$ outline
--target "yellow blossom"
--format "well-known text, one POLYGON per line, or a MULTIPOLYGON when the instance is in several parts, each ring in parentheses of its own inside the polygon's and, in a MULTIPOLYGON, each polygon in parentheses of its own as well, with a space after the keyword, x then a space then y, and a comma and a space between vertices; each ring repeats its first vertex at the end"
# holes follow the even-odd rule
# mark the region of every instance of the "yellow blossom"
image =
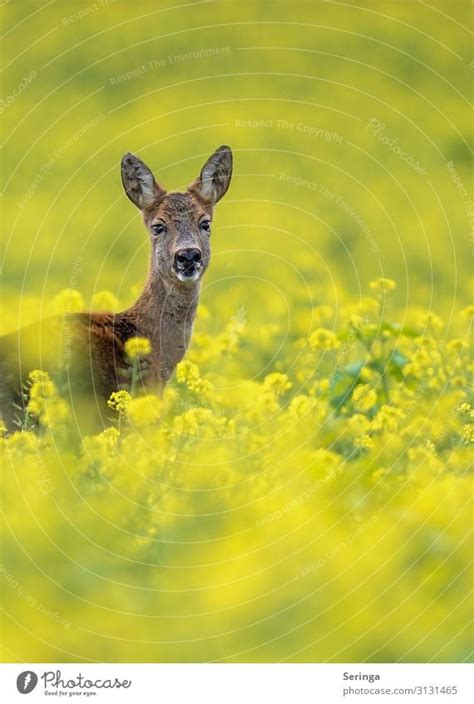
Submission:
POLYGON ((466 346, 466 345, 465 341, 459 338, 454 338, 448 342, 447 347, 448 353, 457 354, 459 354, 466 346))
POLYGON ((363 366, 360 372, 360 379, 364 382, 372 382, 377 379, 377 373, 369 367, 367 366, 363 366))
POLYGON ((59 397, 56 397, 49 399, 45 402, 41 418, 42 425, 49 428, 53 428, 65 423, 65 422, 69 420, 70 414, 69 408, 65 400, 59 397))
POLYGON ((120 414, 124 414, 132 398, 128 391, 124 390, 120 390, 112 393, 107 402, 108 407, 116 411, 120 414))
POLYGON ((334 316, 334 312, 331 306, 322 305, 314 308, 313 311, 313 319, 316 324, 319 324, 323 322, 327 322, 329 320, 334 316))
POLYGON ((431 311, 420 311, 418 315, 418 319, 417 324, 421 327, 423 331, 429 330, 433 333, 438 332, 442 329, 443 325, 442 321, 438 315, 431 311))
POLYGON ((361 412, 367 412, 377 403, 377 392, 367 384, 359 384, 354 390, 352 397, 353 404, 356 409, 361 412))
POLYGON ((451 382, 452 386, 459 388, 466 386, 466 379, 463 377, 458 375, 451 378, 451 382))
POLYGON ((223 437, 232 432, 235 426, 225 417, 220 417, 212 413, 212 411, 206 408, 196 407, 188 410, 184 413, 175 417, 173 421, 173 429, 177 434, 187 436, 195 436, 204 438, 223 437))
POLYGON ((435 457, 435 450, 434 445, 428 441, 423 444, 416 447, 412 447, 408 449, 407 453, 409 458, 415 465, 419 463, 423 463, 426 459, 431 459, 435 457))
POLYGON ((376 470, 372 473, 372 479, 375 483, 376 482, 380 481, 384 476, 385 475, 387 470, 383 467, 376 470))
POLYGON ((223 348, 228 354, 234 351, 242 335, 246 325, 245 312, 243 308, 239 308, 225 327, 224 331, 219 337, 219 341, 223 348))
POLYGON ((461 414, 470 414, 472 411, 472 407, 470 403, 464 402, 460 405, 459 410, 461 414))
POLYGON ((184 361, 179 362, 176 368, 176 378, 179 383, 184 383, 188 384, 197 381, 200 377, 199 373, 199 369, 197 365, 187 360, 182 360, 184 361))
POLYGON ((334 332, 325 328, 318 328, 309 336, 309 345, 312 350, 320 349, 328 351, 336 350, 340 347, 340 343, 337 338, 334 332))
POLYGON ((292 385, 288 378, 287 374, 275 373, 271 373, 265 377, 263 386, 273 391, 278 398, 280 396, 290 389, 292 385))
POLYGON ((140 337, 132 337, 126 341, 125 346, 125 350, 128 357, 132 360, 146 356, 151 353, 151 345, 150 341, 146 338, 140 337))
POLYGON ((327 394, 330 389, 330 380, 326 378, 314 382, 310 388, 310 394, 316 396, 323 396, 327 394))
POLYGON ((206 321, 210 319, 210 314, 209 309, 205 306, 201 304, 199 304, 197 308, 197 310, 196 314, 198 319, 202 321, 206 321))
POLYGON ((292 400, 289 406, 289 414, 296 418, 302 418, 310 416, 311 413, 316 403, 315 399, 311 397, 303 395, 296 395, 292 400))
POLYGON ((109 450, 113 448, 116 444, 120 436, 120 435, 117 429, 113 427, 110 427, 101 432, 98 437, 100 438, 102 443, 105 448, 109 450))
POLYGON ((198 366, 194 363, 188 360, 184 360, 178 364, 176 370, 176 378, 179 383, 186 384, 188 389, 198 396, 204 399, 209 398, 211 391, 211 387, 208 381, 201 378, 198 366))
POLYGON ((82 311, 86 308, 81 293, 75 289, 71 288, 67 288, 57 294, 53 301, 53 307, 57 313, 66 315, 82 311))
POLYGON ((29 379, 31 383, 29 391, 29 399, 27 407, 28 412, 39 418, 45 413, 47 401, 56 395, 56 387, 46 372, 39 370, 34 370, 29 375, 29 379))
POLYGON ((354 439, 354 445, 359 449, 366 450, 370 449, 374 447, 374 442, 369 434, 364 434, 354 439))
POLYGON ((387 405, 382 405, 375 417, 372 423, 373 428, 389 432, 396 432, 398 428, 405 418, 405 413, 399 408, 387 405))
POLYGON ((257 424, 268 418, 277 414, 280 409, 280 406, 276 397, 273 391, 267 389, 257 396, 253 398, 250 406, 247 410, 245 415, 248 420, 255 424, 257 424))
POLYGON ((351 314, 348 321, 350 326, 357 331, 363 331, 367 323, 366 319, 360 315, 356 314, 351 314))
POLYGON ((369 286, 378 293, 384 295, 389 293, 395 290, 396 286, 396 282, 388 278, 380 277, 370 282, 369 286))
POLYGON ((40 370, 34 370, 29 373, 29 380, 34 383, 50 383, 50 378, 48 373, 44 371, 40 370))
POLYGON ((359 436, 367 434, 371 427, 371 424, 368 418, 364 414, 358 413, 349 418, 347 422, 347 426, 350 433, 354 436, 359 436))
POLYGON ((107 290, 97 292, 93 295, 91 305, 94 310, 105 311, 110 311, 115 312, 118 308, 118 301, 116 296, 111 292, 107 290))
POLYGON ((152 394, 130 399, 127 404, 126 411, 127 417, 131 422, 134 425, 138 427, 149 425, 155 423, 159 417, 162 404, 156 396, 152 394))
POLYGON ((119 431, 115 427, 111 427, 94 436, 86 436, 83 440, 83 444, 84 454, 88 461, 98 462, 105 465, 110 461, 113 456, 113 452, 117 445, 120 435, 119 431))

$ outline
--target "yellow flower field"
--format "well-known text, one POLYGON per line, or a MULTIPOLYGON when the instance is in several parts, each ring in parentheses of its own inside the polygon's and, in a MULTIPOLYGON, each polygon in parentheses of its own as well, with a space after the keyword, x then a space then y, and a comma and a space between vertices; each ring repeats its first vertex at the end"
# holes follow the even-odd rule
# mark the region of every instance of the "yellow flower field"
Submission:
POLYGON ((2 433, 1 658, 7 662, 278 662, 463 662, 471 656, 472 456, 474 409, 470 348, 472 203, 467 196, 471 163, 469 3, 355 2, 351 3, 225 2, 198 3, 104 2, 46 3, 27 0, 3 3, 5 77, 0 108, 3 132, 4 276, 0 333, 8 333, 39 319, 87 310, 123 310, 137 298, 145 277, 149 245, 140 218, 123 193, 119 170, 121 155, 130 150, 149 162, 168 188, 181 189, 196 177, 205 158, 220 144, 231 144, 235 159, 235 178, 213 221, 211 266, 205 277, 190 349, 161 398, 141 389, 140 365, 150 352, 147 339, 134 339, 126 350, 132 367, 131 383, 102 405, 109 425, 84 433, 65 387, 44 368, 29 367, 28 406, 17 413, 17 433, 2 433))
MULTIPOLYGON (((468 389, 469 357, 465 338, 470 310, 456 313, 457 337, 442 337, 443 322, 428 312, 407 313, 403 327, 380 313, 389 303, 384 292, 380 298, 366 297, 359 308, 297 310, 310 329, 312 315, 325 325, 288 341, 272 371, 249 379, 246 350, 272 355, 272 337, 233 319, 214 336, 209 311, 201 306, 194 345, 163 398, 120 391, 110 400, 110 427, 95 435, 79 437, 55 385, 40 371, 31 374, 31 397, 22 431, 5 438, 4 507, 8 540, 3 566, 8 653, 20 652, 28 660, 190 661, 288 660, 309 661, 464 659, 468 654, 469 523, 472 483, 467 473, 474 414, 468 389), (40 434, 28 431, 28 423, 39 418, 40 434), (53 623, 45 605, 57 615, 53 623)), ((147 353, 147 344, 139 340, 129 347, 147 353)))

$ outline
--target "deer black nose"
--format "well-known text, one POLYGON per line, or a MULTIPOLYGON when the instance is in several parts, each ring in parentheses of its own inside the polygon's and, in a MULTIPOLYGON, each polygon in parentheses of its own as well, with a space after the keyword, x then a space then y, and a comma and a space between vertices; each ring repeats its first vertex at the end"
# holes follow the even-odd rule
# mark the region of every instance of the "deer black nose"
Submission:
POLYGON ((188 267, 192 265, 195 265, 201 262, 201 253, 199 249, 195 248, 184 248, 177 251, 175 255, 175 260, 177 264, 183 267, 188 267))

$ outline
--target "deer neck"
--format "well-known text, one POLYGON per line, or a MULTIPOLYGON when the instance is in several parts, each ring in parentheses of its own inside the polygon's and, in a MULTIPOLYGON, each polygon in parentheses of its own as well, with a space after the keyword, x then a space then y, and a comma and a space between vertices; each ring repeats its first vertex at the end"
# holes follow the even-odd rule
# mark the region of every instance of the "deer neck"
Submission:
POLYGON ((183 286, 180 282, 172 283, 166 282, 158 275, 152 272, 149 276, 143 290, 136 303, 124 313, 135 324, 139 335, 148 338, 152 345, 151 366, 152 378, 154 382, 166 383, 172 374, 177 364, 183 357, 189 344, 200 293, 200 282, 183 286))

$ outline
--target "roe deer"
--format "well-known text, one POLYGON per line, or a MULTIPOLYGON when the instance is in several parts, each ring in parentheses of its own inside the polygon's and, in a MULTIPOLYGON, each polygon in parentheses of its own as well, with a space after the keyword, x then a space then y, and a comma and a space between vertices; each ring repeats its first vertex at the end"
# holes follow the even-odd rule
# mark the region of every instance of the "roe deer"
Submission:
MULTIPOLYGON (((48 331, 67 328, 72 354, 68 367, 69 381, 73 388, 106 399, 123 385, 123 379, 129 365, 125 352, 125 342, 132 337, 146 337, 150 341, 152 350, 148 360, 149 365, 144 381, 147 387, 162 389, 183 357, 190 341, 199 296, 202 277, 210 262, 210 232, 214 205, 223 197, 229 186, 232 174, 232 152, 228 146, 220 146, 204 165, 198 178, 183 192, 167 192, 155 179, 151 171, 141 159, 129 152, 123 156, 121 166, 122 182, 127 196, 141 211, 151 242, 149 273, 141 295, 131 307, 119 313, 80 313, 71 315, 63 323, 54 322, 39 334, 43 343, 54 334, 48 331)), ((31 351, 26 328, 1 338, 0 403, 5 423, 10 430, 15 416, 13 404, 21 399, 21 386, 33 368, 44 368, 43 364, 30 355, 28 361, 19 362, 23 354, 31 351)), ((34 326, 30 326, 29 337, 39 338, 34 326)))

